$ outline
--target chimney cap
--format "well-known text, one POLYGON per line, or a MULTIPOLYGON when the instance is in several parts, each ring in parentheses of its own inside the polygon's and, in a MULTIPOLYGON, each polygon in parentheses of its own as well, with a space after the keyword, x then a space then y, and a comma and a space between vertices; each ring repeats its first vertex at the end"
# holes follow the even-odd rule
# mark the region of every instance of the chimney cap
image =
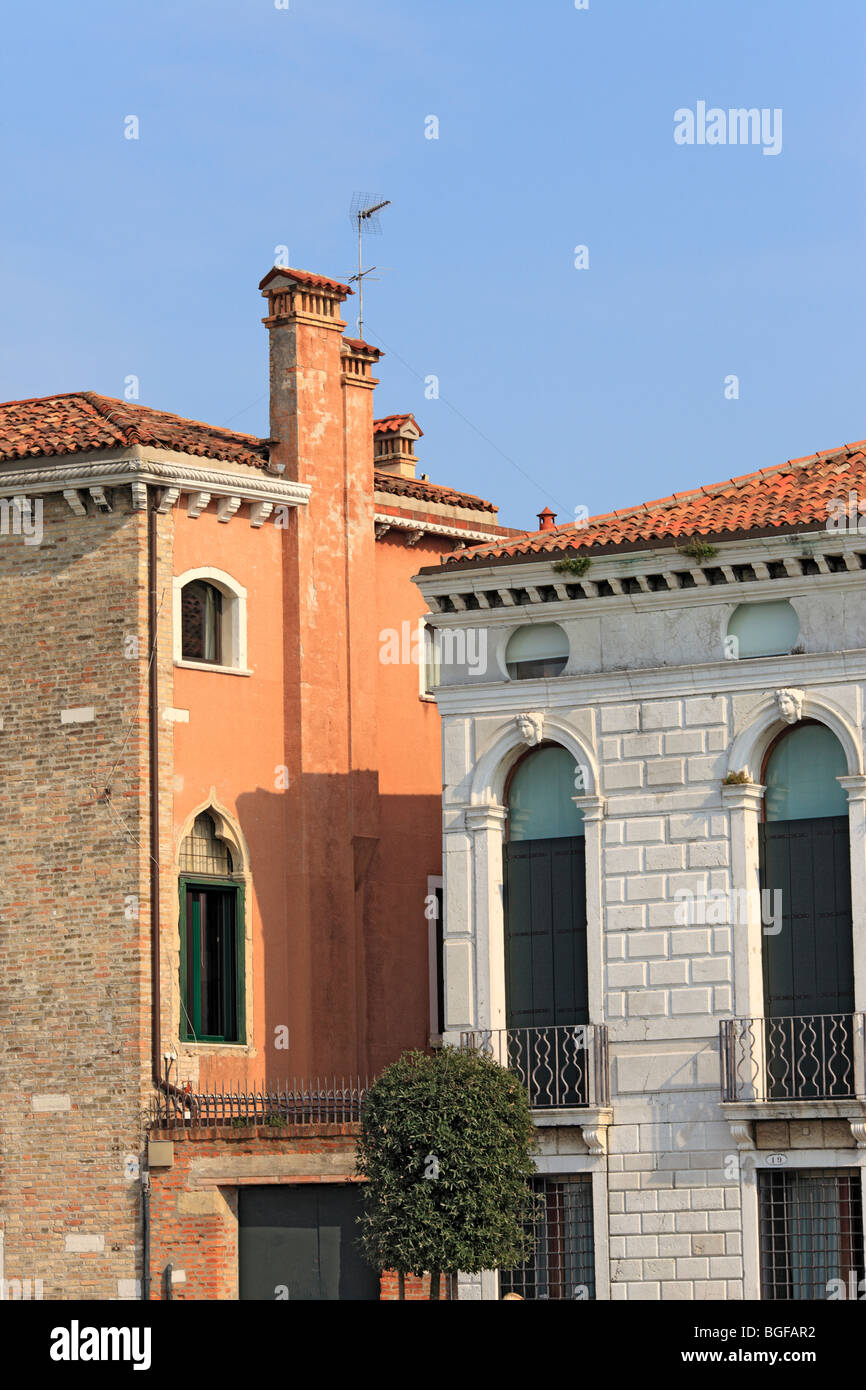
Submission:
POLYGON ((556 515, 548 506, 541 512, 537 514, 539 525, 539 529, 543 531, 554 529, 556 522, 556 515))
POLYGON ((273 266, 259 283, 259 289, 265 292, 275 277, 282 277, 288 281, 314 289, 330 291, 344 296, 354 294, 351 287, 338 281, 310 272, 294 268, 273 266))
POLYGON ((408 413, 405 414, 395 414, 375 419, 373 423, 374 435, 400 434, 416 439, 423 436, 423 432, 412 414, 408 413))

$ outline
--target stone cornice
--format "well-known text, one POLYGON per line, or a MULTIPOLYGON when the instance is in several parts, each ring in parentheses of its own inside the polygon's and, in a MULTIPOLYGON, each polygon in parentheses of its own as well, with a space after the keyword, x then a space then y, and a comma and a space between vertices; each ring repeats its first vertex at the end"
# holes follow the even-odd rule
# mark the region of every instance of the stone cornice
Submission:
POLYGON ((285 480, 271 474, 233 469, 196 456, 166 454, 160 457, 145 450, 134 450, 119 456, 95 457, 82 461, 76 455, 58 456, 55 460, 0 471, 0 496, 33 496, 72 489, 111 488, 147 485, 178 489, 180 493, 207 493, 214 497, 240 499, 247 502, 267 502, 293 507, 307 505, 311 490, 308 484, 285 480))
POLYGON ((721 783, 721 796, 723 805, 729 810, 750 810, 759 812, 765 791, 763 784, 749 783, 721 783))
POLYGON ((426 532, 470 539, 491 540, 490 533, 467 529, 462 527, 424 521, 377 511, 374 518, 377 529, 377 537, 385 534, 387 529, 421 532, 426 532))
POLYGON ((547 679, 515 681, 475 682, 451 686, 439 685, 435 694, 441 715, 472 717, 492 713, 508 716, 529 705, 543 708, 548 715, 558 709, 567 710, 575 706, 647 698, 683 695, 686 675, 689 695, 766 693, 792 676, 799 685, 827 687, 837 683, 866 681, 866 649, 841 653, 814 652, 783 657, 697 663, 622 671, 576 673, 547 679))

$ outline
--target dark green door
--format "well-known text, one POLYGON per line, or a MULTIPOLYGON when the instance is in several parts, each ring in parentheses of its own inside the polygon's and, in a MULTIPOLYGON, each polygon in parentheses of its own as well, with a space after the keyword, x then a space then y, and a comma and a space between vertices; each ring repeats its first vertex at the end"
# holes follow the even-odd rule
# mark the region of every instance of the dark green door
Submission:
POLYGON ((760 881, 765 893, 776 894, 781 911, 775 924, 771 920, 773 899, 765 900, 763 947, 767 1063, 773 1097, 812 1098, 818 1095, 841 1096, 853 1094, 851 1016, 854 1008, 854 985, 848 816, 832 816, 819 818, 769 821, 759 825, 760 881), (791 1024, 773 1023, 773 1019, 795 1019, 791 1024))
POLYGON ((587 1052, 582 1026, 588 1023, 587 929, 585 883, 585 839, 579 836, 505 842, 504 871, 506 1023, 509 1034, 509 1060, 528 1082, 533 1105, 571 1106, 587 1103, 587 1052))
POLYGON ((361 1259, 357 1246, 357 1220, 361 1207, 361 1194, 357 1184, 307 1184, 295 1186, 242 1187, 239 1192, 239 1296, 241 1300, 350 1301, 379 1300, 379 1274, 361 1259))

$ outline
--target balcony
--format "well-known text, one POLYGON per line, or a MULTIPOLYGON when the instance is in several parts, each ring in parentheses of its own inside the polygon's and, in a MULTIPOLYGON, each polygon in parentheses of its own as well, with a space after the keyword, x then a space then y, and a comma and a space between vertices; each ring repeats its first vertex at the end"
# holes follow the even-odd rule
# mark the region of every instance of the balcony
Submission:
POLYGON ((864 1013, 723 1019, 720 1028, 720 1046, 722 1097, 723 1103, 752 1102, 780 1105, 787 1103, 852 1101, 864 1098, 864 1013))
POLYGON ((293 1083, 257 1091, 222 1089, 207 1091, 194 1091, 189 1083, 180 1087, 173 1086, 154 1094, 151 1122, 154 1128, 169 1130, 222 1126, 243 1129, 265 1126, 273 1129, 301 1125, 338 1125, 353 1124, 359 1121, 368 1082, 360 1077, 346 1078, 333 1077, 293 1083))
POLYGON ((530 1108, 547 1112, 546 1122, 555 1122, 554 1113, 579 1109, 602 1110, 610 1104, 609 1067, 607 1027, 603 1023, 515 1028, 502 1030, 479 1030, 461 1033, 461 1046, 473 1049, 493 1058, 518 1076, 528 1093, 530 1108))

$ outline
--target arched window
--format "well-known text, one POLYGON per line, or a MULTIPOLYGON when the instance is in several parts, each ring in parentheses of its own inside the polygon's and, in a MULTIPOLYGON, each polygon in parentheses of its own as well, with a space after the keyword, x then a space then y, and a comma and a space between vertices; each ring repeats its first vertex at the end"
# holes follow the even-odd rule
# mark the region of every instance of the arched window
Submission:
POLYGON ((854 981, 849 836, 847 797, 836 779, 848 772, 844 751, 833 733, 824 725, 806 720, 781 734, 768 751, 763 770, 765 789, 764 819, 759 828, 759 856, 762 896, 763 952, 768 1090, 772 1099, 837 1098, 854 1095, 853 1040, 854 981))
POLYGON ((797 644, 799 636, 799 619, 791 603, 785 600, 754 603, 744 603, 737 606, 729 621, 725 646, 726 655, 736 659, 790 654, 797 644))
POLYGON ((198 815, 179 852, 181 968, 181 1036, 187 1041, 224 1042, 244 1041, 244 889, 231 848, 218 833, 215 817, 206 811, 198 815))
POLYGON ((583 817, 575 805, 577 768, 573 756, 559 745, 544 744, 526 754, 513 770, 506 791, 508 817, 504 856, 505 981, 509 1060, 527 1078, 533 1105, 569 1106, 588 1104, 587 1052, 584 1026, 588 1021, 587 930, 583 817))
POLYGON ((548 623, 540 624, 526 624, 514 632, 508 642, 505 657, 508 675, 513 679, 524 679, 556 676, 562 673, 566 665, 569 653, 569 644, 565 631, 557 624, 548 623))
POLYGON ((182 655, 184 660, 207 662, 218 665, 222 663, 222 593, 212 584, 199 579, 184 585, 181 597, 182 655))
POLYGON ((247 654, 246 589, 225 572, 208 567, 188 570, 174 579, 174 659, 176 663, 247 675, 247 654))

